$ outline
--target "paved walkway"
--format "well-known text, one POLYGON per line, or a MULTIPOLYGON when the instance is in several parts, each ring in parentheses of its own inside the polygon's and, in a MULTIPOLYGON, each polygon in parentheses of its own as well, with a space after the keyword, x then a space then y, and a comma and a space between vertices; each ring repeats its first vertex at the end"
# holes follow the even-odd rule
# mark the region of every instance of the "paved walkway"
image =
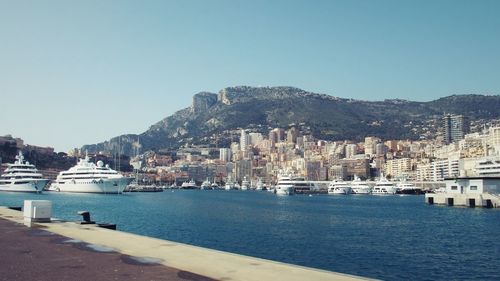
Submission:
POLYGON ((302 281, 306 280, 325 281, 348 281, 367 280, 366 278, 278 262, 209 249, 125 232, 105 229, 92 225, 81 225, 75 222, 53 221, 49 223, 35 223, 31 229, 21 225, 23 221, 22 212, 14 211, 0 206, 0 280, 150 280, 220 280, 243 281, 302 281))
POLYGON ((51 281, 66 280, 70 281, 85 280, 102 281, 116 280, 215 280, 206 277, 158 264, 153 260, 135 260, 133 257, 118 253, 105 248, 90 248, 89 244, 75 240, 46 231, 39 227, 29 228, 17 223, 0 218, 0 281, 26 280, 51 281))

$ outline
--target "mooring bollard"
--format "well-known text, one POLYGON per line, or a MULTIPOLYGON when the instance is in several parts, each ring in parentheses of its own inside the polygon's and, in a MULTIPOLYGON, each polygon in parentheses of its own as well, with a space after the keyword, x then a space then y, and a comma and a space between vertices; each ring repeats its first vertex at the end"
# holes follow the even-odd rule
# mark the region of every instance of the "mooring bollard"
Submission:
POLYGON ((82 216, 83 221, 80 222, 80 224, 95 224, 95 222, 93 221, 91 221, 90 216, 90 212, 88 211, 78 211, 78 214, 82 216))

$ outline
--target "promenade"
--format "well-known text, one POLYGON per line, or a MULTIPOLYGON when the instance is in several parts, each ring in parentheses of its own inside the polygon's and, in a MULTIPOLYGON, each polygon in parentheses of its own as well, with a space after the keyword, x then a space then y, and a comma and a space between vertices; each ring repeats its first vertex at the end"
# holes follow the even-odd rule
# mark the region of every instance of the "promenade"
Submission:
POLYGON ((22 213, 0 206, 0 281, 7 280, 129 280, 269 280, 277 281, 282 280, 292 281, 301 280, 368 280, 364 278, 255 258, 224 252, 153 238, 100 228, 94 225, 83 225, 73 222, 56 222, 35 224, 30 228, 23 225, 22 213))

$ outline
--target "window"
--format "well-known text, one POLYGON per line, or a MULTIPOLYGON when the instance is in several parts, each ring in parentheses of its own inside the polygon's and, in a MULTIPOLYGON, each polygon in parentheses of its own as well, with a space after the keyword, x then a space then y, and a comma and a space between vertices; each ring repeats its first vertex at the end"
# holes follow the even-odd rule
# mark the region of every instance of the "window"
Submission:
POLYGON ((470 190, 473 191, 478 190, 477 186, 470 186, 470 190))
POLYGON ((456 186, 451 186, 451 190, 458 190, 458 187, 456 186))

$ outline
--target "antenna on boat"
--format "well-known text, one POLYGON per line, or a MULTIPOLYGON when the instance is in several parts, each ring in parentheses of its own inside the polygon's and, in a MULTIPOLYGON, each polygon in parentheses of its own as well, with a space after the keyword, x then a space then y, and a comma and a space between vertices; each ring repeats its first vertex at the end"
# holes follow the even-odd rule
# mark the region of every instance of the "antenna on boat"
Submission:
POLYGON ((119 136, 118 154, 118 171, 120 171, 121 159, 121 136, 119 136))

